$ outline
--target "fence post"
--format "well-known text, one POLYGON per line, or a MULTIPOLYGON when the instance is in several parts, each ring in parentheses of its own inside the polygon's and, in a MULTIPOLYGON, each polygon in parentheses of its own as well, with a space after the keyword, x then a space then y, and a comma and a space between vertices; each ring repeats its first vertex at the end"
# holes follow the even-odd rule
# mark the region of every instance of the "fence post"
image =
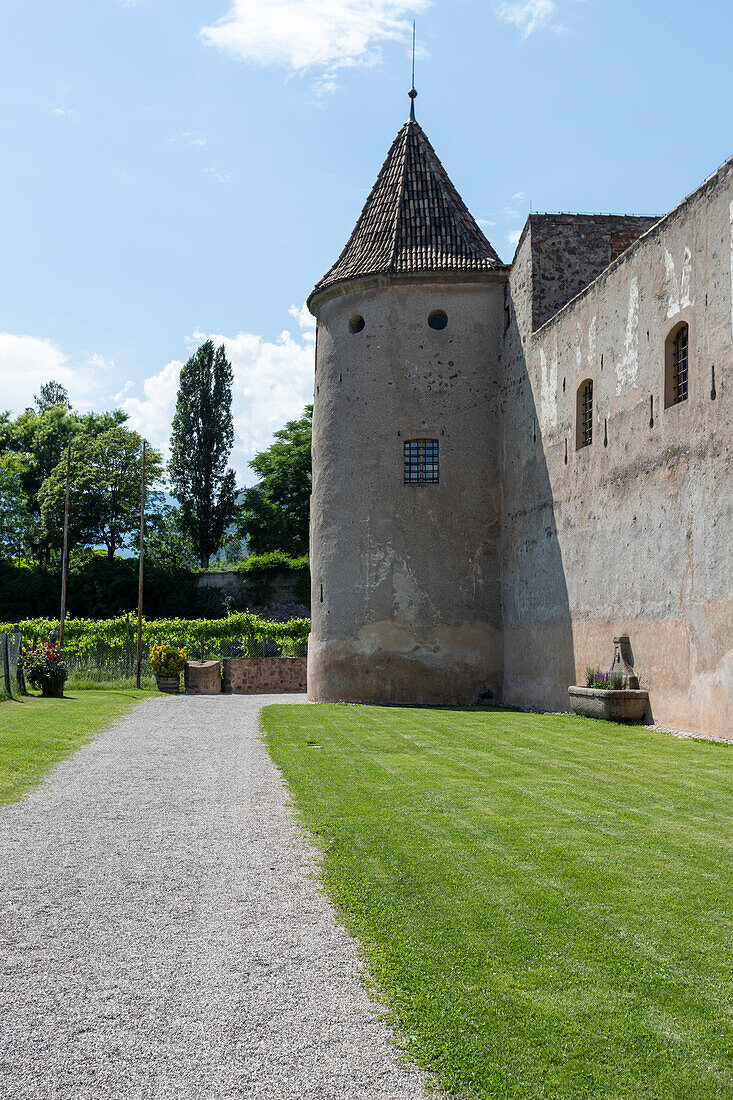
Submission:
POLYGON ((6 692, 9 697, 13 699, 12 688, 12 684, 10 674, 9 647, 9 636, 6 634, 2 634, 2 652, 3 672, 6 692))
POLYGON ((17 676, 18 690, 21 695, 27 695, 27 690, 24 675, 22 660, 23 647, 22 646, 22 636, 19 623, 14 625, 14 632, 17 636, 18 653, 17 676))

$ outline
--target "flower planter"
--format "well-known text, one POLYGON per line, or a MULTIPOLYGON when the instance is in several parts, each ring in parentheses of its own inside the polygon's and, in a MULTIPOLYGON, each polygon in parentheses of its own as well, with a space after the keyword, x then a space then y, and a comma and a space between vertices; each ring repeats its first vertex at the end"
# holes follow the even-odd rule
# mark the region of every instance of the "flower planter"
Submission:
POLYGON ((43 697, 62 698, 64 689, 64 682, 63 680, 59 682, 42 684, 41 693, 43 697))
POLYGON ((178 694, 180 690, 180 675, 172 677, 155 676, 158 689, 162 692, 170 694, 178 694))
POLYGON ((647 691, 630 689, 610 690, 573 686, 568 688, 571 707, 574 713, 585 717, 629 724, 642 722, 648 710, 649 697, 647 691))

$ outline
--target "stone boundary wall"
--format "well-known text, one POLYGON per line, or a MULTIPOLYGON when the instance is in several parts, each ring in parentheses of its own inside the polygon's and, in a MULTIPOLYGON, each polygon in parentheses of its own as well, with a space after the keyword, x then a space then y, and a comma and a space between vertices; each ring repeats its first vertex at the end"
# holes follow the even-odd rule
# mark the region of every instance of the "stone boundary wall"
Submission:
POLYGON ((303 658, 232 658, 223 660, 223 669, 222 684, 224 692, 230 694, 271 694, 305 692, 307 688, 307 660, 303 658))
POLYGON ((218 602, 228 597, 235 611, 252 611, 272 621, 286 622, 294 618, 308 618, 310 614, 309 608, 297 598, 294 590, 301 574, 288 570, 272 574, 269 579, 269 594, 265 604, 258 602, 258 585, 245 574, 233 571, 212 571, 198 574, 195 579, 195 587, 200 597, 208 596, 218 602))

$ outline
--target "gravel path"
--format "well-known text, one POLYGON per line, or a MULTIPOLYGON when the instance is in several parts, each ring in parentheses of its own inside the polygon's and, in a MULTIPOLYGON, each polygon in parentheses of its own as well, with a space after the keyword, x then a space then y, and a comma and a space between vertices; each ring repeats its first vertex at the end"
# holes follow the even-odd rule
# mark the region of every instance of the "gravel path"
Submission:
POLYGON ((263 1098, 399 1100, 424 1096, 420 1075, 400 1063, 360 983, 355 945, 339 928, 311 873, 314 854, 299 836, 288 811, 282 782, 258 737, 258 712, 263 703, 301 701, 297 696, 151 699, 56 769, 47 783, 20 803, 0 808, 0 1098, 49 1100, 263 1098))

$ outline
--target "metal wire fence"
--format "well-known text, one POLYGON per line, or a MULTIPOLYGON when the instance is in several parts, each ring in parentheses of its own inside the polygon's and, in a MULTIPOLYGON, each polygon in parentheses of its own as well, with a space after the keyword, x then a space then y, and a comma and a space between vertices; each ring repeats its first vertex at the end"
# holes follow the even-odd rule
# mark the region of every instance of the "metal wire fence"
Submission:
MULTIPOLYGON (((112 683, 131 684, 135 682, 137 659, 135 636, 132 634, 121 643, 107 644, 99 639, 81 655, 65 652, 64 661, 69 673, 68 686, 91 686, 112 683)), ((251 635, 232 641, 224 641, 202 637, 192 645, 190 637, 178 639, 166 637, 164 641, 182 649, 190 660, 223 660, 229 658, 307 658, 307 640, 276 639, 267 635, 251 635)), ((22 694, 25 690, 21 658, 24 645, 20 632, 0 633, 0 691, 9 696, 22 694)), ((144 645, 142 655, 142 681, 151 686, 155 683, 150 665, 148 645, 144 645)), ((34 637, 28 648, 32 648, 48 639, 34 637)))
POLYGON ((11 697, 25 692, 25 684, 20 659, 22 652, 22 641, 20 632, 0 634, 0 692, 11 697))

